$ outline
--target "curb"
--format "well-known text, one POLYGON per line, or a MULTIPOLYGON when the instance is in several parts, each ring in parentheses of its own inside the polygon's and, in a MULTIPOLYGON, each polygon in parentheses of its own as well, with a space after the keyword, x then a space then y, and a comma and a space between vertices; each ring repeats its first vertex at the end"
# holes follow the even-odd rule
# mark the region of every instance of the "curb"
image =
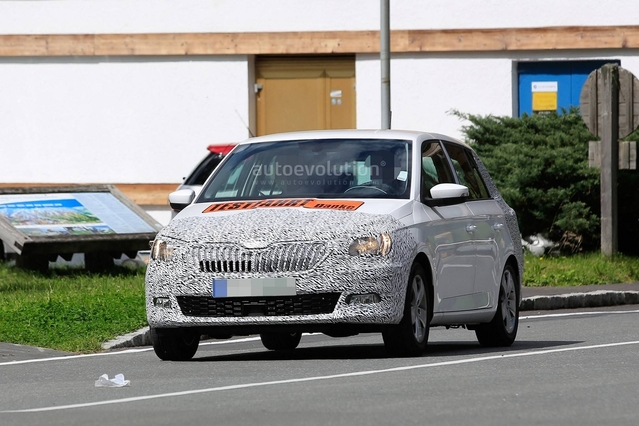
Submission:
POLYGON ((612 306, 630 304, 639 304, 639 291, 614 291, 598 290, 593 292, 583 293, 577 293, 548 296, 535 296, 522 299, 520 306, 520 311, 544 310, 568 309, 593 307, 612 306))
POLYGON ((137 347, 144 346, 151 346, 150 332, 150 328, 147 326, 137 331, 120 336, 113 340, 108 341, 102 344, 102 349, 105 350, 137 347))
MULTIPOLYGON (((611 306, 633 304, 639 304, 639 291, 614 291, 599 290, 591 292, 554 295, 550 296, 535 296, 523 298, 520 305, 520 311, 548 310, 568 309, 611 306)), ((102 344, 102 349, 106 350, 147 346, 151 346, 150 331, 149 327, 145 327, 137 331, 124 335, 109 341, 102 344)))

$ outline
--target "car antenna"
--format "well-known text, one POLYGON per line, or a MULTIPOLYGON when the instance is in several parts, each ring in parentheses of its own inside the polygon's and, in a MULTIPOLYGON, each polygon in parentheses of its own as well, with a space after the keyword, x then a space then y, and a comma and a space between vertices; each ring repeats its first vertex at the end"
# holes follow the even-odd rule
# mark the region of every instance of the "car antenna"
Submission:
POLYGON ((255 137, 255 136, 252 132, 248 125, 246 124, 237 110, 236 108, 235 111, 238 117, 242 123, 249 133, 249 134, 251 138, 255 137))

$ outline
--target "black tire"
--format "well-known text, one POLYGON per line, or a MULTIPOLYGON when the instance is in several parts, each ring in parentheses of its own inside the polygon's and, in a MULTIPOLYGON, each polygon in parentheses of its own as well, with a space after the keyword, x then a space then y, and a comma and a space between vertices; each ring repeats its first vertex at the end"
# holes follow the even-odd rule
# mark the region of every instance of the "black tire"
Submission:
POLYGON ((299 332, 297 333, 261 333, 260 336, 262 343, 266 349, 278 351, 287 351, 294 350, 298 345, 301 339, 301 333, 299 332))
POLYGON ((166 329, 150 328, 150 334, 153 347, 156 354, 161 360, 168 361, 188 361, 194 356, 198 348, 200 339, 200 335, 188 329, 166 329))
POLYGON ((420 356, 425 350, 428 342, 431 313, 428 288, 428 282, 423 267, 415 262, 412 267, 407 289, 402 320, 396 325, 383 330, 382 335, 386 350, 390 355, 403 357, 408 356, 420 356))
POLYGON ((495 315, 490 323, 479 325, 475 331, 478 341, 482 346, 493 347, 506 347, 512 345, 517 335, 519 319, 519 298, 520 290, 519 281, 517 275, 513 266, 509 264, 505 266, 500 283, 499 298, 497 309, 495 315))

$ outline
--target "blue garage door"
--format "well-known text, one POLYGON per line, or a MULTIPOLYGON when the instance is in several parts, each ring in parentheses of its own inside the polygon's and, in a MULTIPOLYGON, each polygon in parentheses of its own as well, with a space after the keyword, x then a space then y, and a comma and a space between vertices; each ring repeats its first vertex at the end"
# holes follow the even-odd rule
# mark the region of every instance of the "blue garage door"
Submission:
POLYGON ((524 113, 531 114, 554 109, 560 113, 563 108, 568 109, 572 106, 579 106, 579 101, 581 90, 589 74, 607 63, 616 63, 620 65, 620 61, 566 61, 522 62, 518 63, 519 105, 519 117, 524 113))

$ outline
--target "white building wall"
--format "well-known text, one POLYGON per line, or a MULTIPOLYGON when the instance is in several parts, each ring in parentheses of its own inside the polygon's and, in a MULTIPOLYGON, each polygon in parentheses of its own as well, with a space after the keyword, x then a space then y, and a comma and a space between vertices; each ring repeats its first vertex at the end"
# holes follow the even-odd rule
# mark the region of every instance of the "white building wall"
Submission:
MULTIPOLYGON (((0 182, 139 183, 178 183, 204 155, 207 144, 239 141, 249 136, 245 124, 255 125, 252 58, 241 56, 198 57, 0 58, 0 182)), ((307 31, 379 30, 379 0, 146 0, 20 1, 0 1, 0 34, 49 34, 307 31)), ((391 66, 391 101, 393 127, 436 131, 460 137, 462 122, 448 113, 453 109, 472 114, 510 115, 516 107, 516 76, 513 71, 513 60, 621 59, 623 67, 639 75, 639 59, 627 51, 611 52, 561 52, 418 54, 394 54, 391 66)), ((391 5, 391 29, 442 29, 604 25, 636 25, 639 20, 638 0, 538 0, 531 2, 507 0, 392 0, 391 5)), ((375 128, 380 126, 380 69, 378 55, 357 55, 356 70, 358 128, 375 128)))
MULTIPOLYGON (((423 130, 447 134, 460 138, 462 121, 450 113, 455 109, 461 112, 477 114, 511 115, 513 99, 512 86, 512 61, 504 58, 479 57, 470 59, 457 56, 432 58, 421 55, 393 55, 391 62, 391 92, 392 128, 400 129, 423 130)), ((379 58, 375 55, 361 55, 357 62, 357 125, 361 128, 379 128, 381 121, 381 75, 379 58)))
MULTIPOLYGON (((332 31, 337 30, 379 30, 380 0, 114 0, 86 0, 78 1, 58 0, 16 1, 0 1, 0 34, 62 34, 188 32, 332 31)), ((528 1, 506 0, 391 0, 391 29, 445 29, 564 26, 593 25, 597 26, 620 25, 635 25, 639 20, 639 6, 636 0, 542 0, 528 1)))
POLYGON ((249 137, 245 123, 249 123, 249 71, 246 57, 225 57, 121 58, 0 58, 0 182, 50 183, 178 183, 206 154, 208 144, 235 142, 249 137))
POLYGON ((626 54, 621 54, 617 56, 612 56, 611 59, 621 59, 621 67, 633 73, 635 77, 639 78, 639 56, 630 55, 626 54))
MULTIPOLYGON (((477 115, 494 115, 517 116, 517 94, 518 84, 516 64, 521 61, 613 60, 620 60, 622 67, 639 77, 639 57, 626 50, 608 51, 607 52, 587 51, 482 53, 420 54, 391 54, 391 92, 392 128, 401 129, 423 130, 446 134, 463 139, 462 127, 466 122, 451 114, 452 110, 477 115)), ((357 56, 356 66, 357 86, 357 128, 379 128, 381 124, 381 70, 379 55, 366 54, 357 56)))

